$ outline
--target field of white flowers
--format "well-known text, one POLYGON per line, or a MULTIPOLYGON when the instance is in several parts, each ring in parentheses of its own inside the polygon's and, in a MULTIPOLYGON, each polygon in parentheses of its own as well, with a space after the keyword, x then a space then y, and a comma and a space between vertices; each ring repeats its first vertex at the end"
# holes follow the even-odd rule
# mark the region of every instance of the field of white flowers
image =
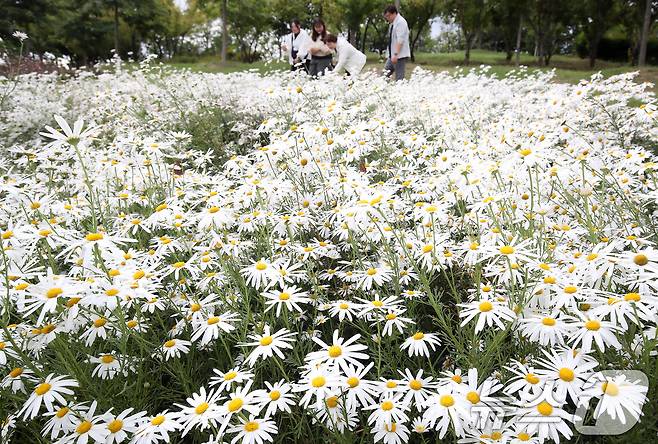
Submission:
POLYGON ((453 75, 417 70, 409 81, 392 84, 372 73, 352 82, 335 76, 315 81, 285 73, 202 74, 148 66, 126 69, 118 65, 104 73, 44 74, 5 79, 0 122, 0 234, 0 442, 112 443, 425 443, 448 442, 499 444, 587 441, 575 428, 609 417, 625 425, 640 422, 614 442, 655 442, 657 422, 658 219, 656 98, 628 75, 567 85, 550 82, 550 74, 517 73, 501 80, 487 76, 486 68, 453 75), (603 374, 602 370, 639 370, 649 377, 648 385, 636 378, 603 374))

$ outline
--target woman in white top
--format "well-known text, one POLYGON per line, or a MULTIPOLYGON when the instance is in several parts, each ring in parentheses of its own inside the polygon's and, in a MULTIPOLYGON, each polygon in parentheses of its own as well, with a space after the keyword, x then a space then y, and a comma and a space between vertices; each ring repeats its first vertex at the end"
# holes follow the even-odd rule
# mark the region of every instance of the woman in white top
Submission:
POLYGON ((310 61, 308 54, 308 51, 311 41, 310 37, 307 32, 302 29, 299 19, 293 19, 290 24, 291 33, 285 36, 281 49, 287 53, 291 67, 291 71, 302 69, 308 70, 308 65, 310 61))
POLYGON ((359 51, 346 40, 342 38, 338 39, 336 35, 328 34, 325 38, 325 42, 328 47, 337 52, 338 62, 334 68, 334 71, 339 72, 343 69, 351 76, 358 76, 365 64, 367 58, 365 54, 359 51))
POLYGON ((308 50, 311 55, 311 60, 309 70, 309 74, 314 77, 322 75, 327 71, 332 69, 332 50, 326 46, 324 40, 327 34, 325 23, 320 19, 316 19, 313 23, 313 30, 311 36, 311 41, 308 50))

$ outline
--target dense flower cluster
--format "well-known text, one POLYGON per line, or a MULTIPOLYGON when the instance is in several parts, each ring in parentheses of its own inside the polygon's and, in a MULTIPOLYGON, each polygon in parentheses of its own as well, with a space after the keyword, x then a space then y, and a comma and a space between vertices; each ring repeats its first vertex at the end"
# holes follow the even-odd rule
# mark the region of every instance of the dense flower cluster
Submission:
POLYGON ((1 256, 0 405, 0 440, 14 436, 19 443, 35 432, 56 443, 159 443, 181 436, 196 442, 250 443, 333 440, 337 436, 391 444, 427 437, 474 443, 539 443, 572 438, 577 407, 589 405, 593 418, 607 415, 624 423, 640 421, 648 387, 635 379, 601 373, 611 368, 651 371, 655 366, 658 274, 655 156, 645 148, 656 144, 655 98, 628 75, 567 85, 550 82, 550 74, 519 74, 496 80, 483 71, 450 75, 416 71, 412 79, 392 85, 373 75, 354 81, 332 76, 315 82, 291 75, 161 73, 146 69, 60 79, 47 75, 21 78, 0 129, 7 137, 0 168, 1 256), (211 155, 189 147, 189 134, 170 130, 184 110, 226 105, 264 118, 259 128, 236 127, 263 136, 267 141, 217 167, 211 155))

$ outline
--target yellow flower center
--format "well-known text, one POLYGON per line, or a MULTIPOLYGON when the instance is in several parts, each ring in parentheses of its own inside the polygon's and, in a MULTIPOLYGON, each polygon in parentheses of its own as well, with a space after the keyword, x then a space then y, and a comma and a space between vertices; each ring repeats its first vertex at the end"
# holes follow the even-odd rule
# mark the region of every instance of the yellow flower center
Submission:
POLYGON ((619 389, 618 385, 612 382, 608 381, 602 383, 602 390, 606 395, 613 396, 617 396, 619 393, 619 389))
POLYGON ((229 412, 235 412, 241 409, 244 403, 242 399, 240 398, 235 398, 233 399, 227 403, 227 408, 229 412))
POLYGON ((250 422, 245 423, 244 428, 245 431, 249 432, 253 432, 259 429, 259 425, 257 422, 253 421, 248 421, 250 422))
POLYGON ((332 396, 326 399, 326 405, 330 408, 336 408, 338 404, 338 399, 336 396, 332 396))
POLYGON ((101 233, 90 233, 86 235, 85 239, 90 242, 100 240, 104 238, 104 235, 101 233))
POLYGON ((262 271, 266 269, 268 265, 263 262, 260 261, 256 263, 255 268, 260 271, 262 271))
POLYGON ((628 293, 624 296, 624 300, 628 302, 639 302, 641 298, 640 294, 636 293, 628 293))
POLYGON ((548 317, 546 317, 542 319, 542 324, 546 326, 553 326, 556 324, 556 320, 554 318, 548 317))
POLYGON ((206 402, 202 402, 202 403, 198 405, 195 409, 195 413, 199 415, 203 414, 209 408, 209 404, 206 402))
POLYGON ((68 407, 61 407, 56 413, 56 417, 61 419, 62 418, 68 414, 70 410, 69 409, 68 407))
POLYGON ((514 247, 507 245, 500 247, 499 252, 504 255, 509 255, 514 253, 515 251, 514 247))
POLYGON ((115 359, 112 355, 106 354, 107 355, 103 355, 100 359, 102 363, 107 364, 113 363, 115 359))
POLYGON ((223 376, 224 381, 228 381, 232 380, 237 376, 237 372, 233 371, 231 371, 227 373, 223 376))
POLYGON ((279 295, 279 300, 285 301, 290 299, 290 294, 286 292, 281 292, 279 295))
POLYGON ((280 391, 276 390, 274 390, 269 393, 269 396, 272 401, 277 401, 281 396, 281 395, 280 391))
POLYGON ((336 345, 333 345, 328 348, 328 353, 330 357, 335 358, 339 357, 342 353, 342 351, 341 347, 336 345))
POLYGON ((575 374, 573 370, 569 368, 564 367, 559 370, 559 378, 563 380, 563 381, 570 382, 574 380, 575 376, 575 374))
POLYGON ((164 343, 164 347, 169 348, 173 347, 176 343, 177 342, 173 339, 172 339, 170 340, 169 340, 164 343))
POLYGON ((541 415, 545 416, 549 416, 551 415, 553 411, 553 407, 547 402, 546 401, 542 401, 538 406, 537 404, 537 410, 541 415))
POLYGON ((63 292, 64 291, 60 288, 56 287, 49 289, 46 293, 46 297, 49 299, 55 298, 62 294, 63 292))
POLYGON ((259 342, 261 346, 269 346, 271 343, 272 345, 273 340, 272 336, 263 336, 265 337, 261 338, 259 342))
POLYGON ((23 369, 19 367, 15 368, 9 373, 9 375, 11 378, 15 378, 19 376, 23 373, 23 369))
POLYGON ((535 385, 536 384, 540 382, 540 381, 539 377, 532 373, 528 373, 525 377, 525 380, 531 384, 535 385))
POLYGON ((432 251, 434 247, 432 247, 434 246, 429 244, 422 247, 422 252, 424 253, 428 253, 432 251))
POLYGON ((111 433, 116 433, 122 429, 123 425, 123 421, 119 420, 120 419, 115 419, 109 423, 107 427, 108 429, 111 433))
POLYGON ((564 288, 564 292, 568 294, 573 294, 577 292, 577 287, 573 286, 567 286, 564 288))
POLYGON ((166 419, 164 415, 158 415, 151 420, 151 424, 155 426, 158 426, 162 424, 165 420, 166 419))
POLYGON ((326 381, 325 377, 321 376, 317 376, 311 380, 311 385, 315 388, 319 388, 324 386, 326 382, 326 381))
POLYGON ((644 266, 648 264, 649 261, 647 256, 644 254, 638 254, 634 256, 633 261, 636 265, 640 266, 644 266))
POLYGON ((414 390, 421 390, 422 388, 422 383, 420 380, 414 379, 409 382, 409 387, 414 390))
POLYGON ((346 382, 350 388, 354 388, 358 386, 359 384, 359 380, 357 377, 351 376, 353 377, 349 377, 346 382))
POLYGON ((381 409, 385 411, 389 411, 389 410, 393 409, 394 405, 391 401, 388 400, 381 403, 381 409))
POLYGON ((220 318, 215 316, 216 317, 210 317, 207 321, 207 323, 208 325, 212 325, 217 324, 220 320, 220 318))
POLYGON ((488 312, 492 310, 493 309, 493 305, 491 302, 487 301, 484 301, 479 304, 479 310, 482 312, 488 312))
POLYGON ((79 424, 75 430, 77 434, 82 435, 86 433, 92 428, 92 424, 90 421, 86 420, 79 424))
POLYGON ((521 441, 528 441, 532 438, 531 437, 528 433, 524 432, 522 432, 517 435, 517 439, 518 439, 521 441))
POLYGON ((478 393, 474 391, 469 391, 466 396, 467 400, 473 404, 478 404, 476 403, 480 402, 480 397, 478 393))
POLYGON ((383 306, 383 302, 379 300, 374 300, 373 302, 372 300, 372 305, 376 307, 378 307, 378 308, 383 306))
POLYGON ((424 333, 420 332, 418 332, 414 334, 413 337, 414 340, 420 340, 424 339, 425 336, 424 333))
POLYGON ((440 404, 444 407, 448 408, 454 405, 455 401, 452 395, 442 395, 440 398, 440 404))
POLYGON ((35 392, 37 395, 41 396, 47 393, 52 388, 51 384, 47 383, 41 383, 36 387, 35 392))
POLYGON ((600 329, 601 325, 599 321, 595 320, 588 320, 585 324, 586 329, 592 331, 597 331, 600 329))

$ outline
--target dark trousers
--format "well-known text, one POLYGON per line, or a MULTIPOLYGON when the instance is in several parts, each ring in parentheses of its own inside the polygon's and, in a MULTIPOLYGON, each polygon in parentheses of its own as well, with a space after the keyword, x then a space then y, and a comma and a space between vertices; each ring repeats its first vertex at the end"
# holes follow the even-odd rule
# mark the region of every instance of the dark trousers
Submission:
POLYGON ((398 58, 397 63, 393 64, 390 58, 387 59, 385 65, 385 70, 387 71, 386 76, 390 78, 393 73, 395 73, 395 80, 398 81, 404 79, 405 73, 406 64, 409 58, 405 57, 403 58, 398 58))
POLYGON ((332 60, 332 56, 331 55, 327 56, 321 57, 312 56, 310 63, 309 72, 310 76, 316 77, 323 74, 327 70, 332 70, 332 66, 331 64, 332 60))

